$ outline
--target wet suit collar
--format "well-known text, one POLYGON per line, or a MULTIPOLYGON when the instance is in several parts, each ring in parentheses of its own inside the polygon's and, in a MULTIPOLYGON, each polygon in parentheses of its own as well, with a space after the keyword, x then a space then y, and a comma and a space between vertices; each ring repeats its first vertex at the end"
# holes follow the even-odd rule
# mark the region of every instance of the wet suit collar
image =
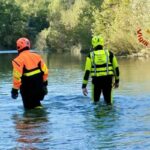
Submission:
POLYGON ((23 49, 19 51, 18 50, 18 54, 19 54, 24 51, 29 51, 29 49, 23 49))

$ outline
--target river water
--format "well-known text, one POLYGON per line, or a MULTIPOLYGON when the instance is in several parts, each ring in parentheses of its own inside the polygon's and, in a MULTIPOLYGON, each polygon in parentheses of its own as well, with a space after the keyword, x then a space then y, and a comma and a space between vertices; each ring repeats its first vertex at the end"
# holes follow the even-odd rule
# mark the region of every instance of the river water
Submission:
POLYGON ((67 54, 57 54, 53 55, 41 54, 49 67, 49 83, 48 88, 49 92, 42 103, 45 109, 39 110, 24 111, 20 95, 17 100, 11 99, 10 93, 12 85, 12 70, 11 61, 17 54, 0 54, 0 123, 0 150, 125 150, 150 150, 150 79, 150 71, 149 67, 150 61, 149 59, 119 59, 120 70, 121 74, 120 80, 121 80, 119 89, 115 89, 113 95, 114 99, 114 103, 112 107, 105 106, 102 96, 100 103, 96 105, 93 104, 90 98, 90 81, 88 85, 89 95, 86 97, 83 96, 81 90, 81 86, 83 74, 84 62, 84 57, 74 56, 67 54))

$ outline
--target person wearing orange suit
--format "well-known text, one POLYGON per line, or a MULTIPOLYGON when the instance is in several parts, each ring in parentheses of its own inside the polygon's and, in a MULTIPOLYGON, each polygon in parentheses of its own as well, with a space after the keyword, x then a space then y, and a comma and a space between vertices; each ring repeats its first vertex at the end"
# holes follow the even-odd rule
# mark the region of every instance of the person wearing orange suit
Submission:
POLYGON ((15 99, 18 97, 18 91, 20 91, 20 92, 25 110, 26 109, 40 108, 42 107, 41 102, 41 100, 43 100, 45 95, 48 93, 47 87, 48 83, 48 69, 45 63, 39 54, 30 51, 30 43, 29 39, 22 37, 24 38, 19 38, 16 43, 17 48, 18 52, 18 56, 13 60, 12 59, 13 73, 13 86, 11 92, 11 96, 14 100, 15 99))

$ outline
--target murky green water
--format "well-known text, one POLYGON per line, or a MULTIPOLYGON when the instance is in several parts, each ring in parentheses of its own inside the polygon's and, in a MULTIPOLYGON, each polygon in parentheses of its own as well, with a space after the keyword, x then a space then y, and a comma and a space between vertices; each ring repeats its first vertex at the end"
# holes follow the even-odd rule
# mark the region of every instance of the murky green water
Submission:
MULTIPOLYGON (((88 97, 84 97, 81 92, 81 85, 83 73, 83 65, 84 59, 78 57, 67 55, 52 55, 48 56, 45 54, 43 56, 49 67, 49 86, 48 84, 49 93, 43 102, 44 110, 38 110, 24 111, 22 104, 21 97, 16 100, 11 99, 10 94, 12 83, 12 73, 11 60, 14 58, 15 54, 0 54, 0 123, 0 150, 77 150, 150 150, 150 79, 150 72, 149 68, 150 60, 124 59, 120 59, 119 61, 121 73, 121 79, 120 88, 114 91, 114 105, 111 107, 106 106, 101 97, 101 102, 97 105, 92 105, 90 98, 90 93, 88 97)), ((90 89, 90 83, 88 87, 90 89)))

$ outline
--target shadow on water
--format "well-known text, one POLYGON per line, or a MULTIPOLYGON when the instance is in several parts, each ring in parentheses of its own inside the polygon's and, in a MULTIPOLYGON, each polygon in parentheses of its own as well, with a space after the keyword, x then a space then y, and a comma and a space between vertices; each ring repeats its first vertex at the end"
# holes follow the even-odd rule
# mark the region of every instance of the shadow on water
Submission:
POLYGON ((48 131, 49 127, 48 128, 49 121, 46 110, 44 109, 34 109, 32 110, 27 110, 22 113, 24 114, 14 114, 12 117, 15 127, 16 133, 17 131, 16 144, 17 142, 15 149, 44 149, 48 148, 47 145, 42 144, 45 143, 49 140, 49 132, 51 131, 48 131))

